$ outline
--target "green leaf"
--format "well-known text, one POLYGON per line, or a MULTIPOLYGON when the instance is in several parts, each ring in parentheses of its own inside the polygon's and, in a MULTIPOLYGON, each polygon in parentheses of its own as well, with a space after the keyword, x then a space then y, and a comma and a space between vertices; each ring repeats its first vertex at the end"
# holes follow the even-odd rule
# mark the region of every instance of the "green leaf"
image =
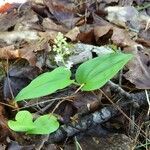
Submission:
POLYGON ((123 68, 123 67, 132 57, 132 55, 131 54, 115 53, 110 53, 112 54, 108 54, 97 57, 86 62, 80 65, 77 70, 76 73, 75 77, 77 82, 81 85, 83 85, 81 89, 83 91, 89 91, 98 89, 101 87, 115 75, 119 70, 123 68))
POLYGON ((74 82, 75 81, 71 80, 70 81, 71 71, 65 67, 59 67, 53 70, 54 71, 44 73, 36 78, 26 87, 22 89, 16 97, 15 100, 18 101, 22 101, 22 100, 35 98, 48 95, 49 94, 53 93, 58 90, 61 89, 62 89, 68 86, 74 82))
POLYGON ((56 117, 54 115, 48 114, 50 115, 45 115, 41 116, 34 121, 34 124, 36 128, 27 132, 30 134, 49 134, 55 131, 59 128, 59 122, 58 122, 56 117))
POLYGON ((29 134, 49 134, 55 131, 59 128, 59 122, 57 121, 57 117, 56 117, 53 115, 52 114, 46 115, 41 116, 38 118, 33 122, 32 114, 28 111, 19 111, 16 115, 15 119, 16 121, 9 120, 8 123, 9 128, 13 130, 13 131, 20 132, 25 132, 29 134))
POLYGON ((8 124, 9 128, 15 131, 21 132, 25 132, 29 130, 31 130, 35 128, 34 124, 32 120, 32 114, 30 112, 26 111, 19 111, 16 115, 15 119, 16 121, 11 120, 7 122, 9 123, 8 124))

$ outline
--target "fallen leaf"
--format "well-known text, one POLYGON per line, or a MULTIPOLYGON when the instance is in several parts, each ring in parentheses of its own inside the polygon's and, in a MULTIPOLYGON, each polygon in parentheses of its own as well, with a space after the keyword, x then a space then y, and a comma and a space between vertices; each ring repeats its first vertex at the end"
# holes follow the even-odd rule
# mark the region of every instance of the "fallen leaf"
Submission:
POLYGON ((11 12, 13 13, 5 14, 0 15, 0 29, 1 33, 2 31, 6 31, 10 28, 14 26, 19 19, 19 14, 15 13, 17 12, 11 12))
POLYGON ((136 38, 136 42, 146 47, 150 47, 150 40, 147 40, 142 38, 138 38, 137 40, 136 38))
POLYGON ((76 27, 71 30, 66 34, 65 33, 65 37, 66 37, 72 41, 76 41, 77 39, 77 37, 80 32, 79 28, 77 27, 76 27))
POLYGON ((108 43, 110 38, 111 38, 111 37, 113 33, 113 31, 112 26, 108 26, 110 25, 106 26, 98 26, 94 27, 94 33, 97 44, 102 45, 104 45, 108 43))
POLYGON ((138 35, 139 36, 136 40, 136 42, 137 42, 143 45, 143 46, 150 47, 150 29, 146 29, 148 30, 141 30, 138 35))
POLYGON ((131 41, 131 37, 130 37, 128 32, 126 30, 115 27, 113 27, 113 33, 111 39, 112 42, 119 47, 124 47, 136 45, 136 44, 132 39, 131 41))
POLYGON ((125 78, 135 85, 137 88, 142 89, 150 89, 150 55, 149 51, 147 52, 142 49, 140 48, 142 47, 134 47, 136 46, 132 47, 132 51, 131 49, 131 47, 130 46, 129 51, 131 51, 134 53, 134 59, 129 62, 127 66, 129 70, 129 71, 124 74, 125 78))
POLYGON ((40 40, 34 41, 29 43, 29 44, 24 45, 24 47, 19 49, 15 49, 13 45, 4 47, 5 48, 0 48, 0 59, 13 59, 22 58, 27 60, 30 64, 30 65, 35 66, 37 65, 37 59, 36 52, 43 51, 45 50, 45 53, 48 49, 48 41, 47 43, 46 39, 42 39, 40 40))
POLYGON ((75 17, 75 10, 74 8, 76 7, 71 7, 69 4, 69 2, 57 0, 44 0, 45 5, 47 6, 50 12, 55 18, 56 20, 57 18, 57 21, 65 25, 66 27, 71 28, 75 26, 75 24, 77 21, 75 17))
POLYGON ((42 24, 44 30, 50 32, 50 31, 54 31, 58 33, 59 32, 68 32, 68 29, 61 25, 57 24, 52 20, 48 18, 44 18, 42 24))
POLYGON ((85 43, 91 44, 95 43, 95 41, 94 32, 92 28, 91 30, 79 33, 77 37, 77 38, 80 42, 85 43))
POLYGON ((10 135, 10 131, 8 127, 7 126, 7 120, 5 114, 6 116, 4 106, 0 105, 0 132, 4 134, 0 134, 0 143, 1 143, 5 142, 7 137, 10 135))
POLYGON ((90 106, 89 109, 92 109, 88 111, 93 111, 99 107, 101 102, 102 95, 100 91, 99 93, 98 91, 93 93, 89 92, 85 92, 87 93, 82 92, 78 93, 74 99, 73 103, 74 107, 76 107, 79 113, 81 110, 83 113, 86 108, 88 109, 88 105, 90 106), (84 109, 84 110, 81 109, 85 108, 84 109), (82 98, 82 102, 81 100, 82 98))
POLYGON ((36 67, 29 66, 25 67, 19 66, 21 67, 15 66, 9 70, 6 77, 4 79, 3 91, 4 99, 12 99, 14 95, 15 97, 21 89, 28 85, 31 81, 33 79, 40 73, 40 70, 36 67))
POLYGON ((1 48, 0 49, 0 59, 10 59, 19 58, 19 50, 15 50, 15 47, 12 45, 8 46, 5 47, 1 48))

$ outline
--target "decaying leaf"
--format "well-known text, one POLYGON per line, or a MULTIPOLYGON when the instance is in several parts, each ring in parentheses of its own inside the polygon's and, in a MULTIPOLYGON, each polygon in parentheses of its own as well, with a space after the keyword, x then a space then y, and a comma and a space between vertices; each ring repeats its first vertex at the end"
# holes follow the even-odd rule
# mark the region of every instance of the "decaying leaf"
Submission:
POLYGON ((79 33, 77 38, 80 42, 89 44, 93 44, 95 41, 94 33, 93 29, 89 29, 91 30, 79 33))
POLYGON ((127 31, 123 29, 116 27, 115 27, 111 25, 106 25, 104 26, 98 26, 94 27, 94 32, 95 38, 97 42, 97 44, 98 44, 102 45, 110 42, 110 39, 113 43, 113 44, 117 45, 119 47, 124 47, 132 45, 133 45, 137 44, 132 40, 131 39, 131 38, 127 31))
POLYGON ((139 35, 138 33, 139 38, 136 39, 136 43, 137 42, 143 45, 143 46, 150 47, 150 28, 146 30, 144 29, 145 30, 140 30, 139 35))
POLYGON ((66 37, 70 39, 72 41, 76 41, 77 39, 77 37, 80 32, 80 31, 78 27, 76 27, 74 28, 68 32, 65 36, 66 37))
POLYGON ((35 66, 37 62, 36 52, 43 51, 43 50, 47 51, 48 49, 48 44, 46 40, 45 39, 38 41, 34 41, 28 44, 24 45, 24 47, 19 49, 15 49, 14 45, 8 46, 1 48, 0 49, 0 59, 13 59, 22 58, 27 60, 30 64, 30 65, 35 66))
POLYGON ((120 26, 126 27, 127 26, 136 30, 139 30, 139 24, 138 15, 139 15, 137 10, 133 7, 131 6, 121 7, 115 6, 111 6, 113 7, 108 7, 105 9, 108 13, 107 19, 111 22, 112 22, 120 26))
POLYGON ((4 99, 12 99, 14 95, 15 97, 21 89, 28 85, 31 81, 33 79, 40 73, 40 70, 36 67, 26 66, 28 67, 20 67, 16 66, 12 68, 8 71, 6 78, 5 76, 3 90, 4 99))
POLYGON ((18 14, 14 12, 11 12, 13 13, 5 14, 0 15, 0 31, 2 32, 3 31, 7 31, 7 30, 15 25, 19 18, 19 14, 18 14))
POLYGON ((44 20, 43 18, 42 26, 43 24, 43 29, 47 31, 48 32, 49 32, 53 31, 54 33, 54 31, 58 33, 59 32, 68 32, 68 29, 65 27, 61 25, 55 23, 54 21, 49 18, 45 18, 44 20))
POLYGON ((19 50, 16 49, 15 51, 15 47, 12 45, 9 46, 5 46, 7 47, 0 48, 0 59, 10 59, 19 58, 19 50))
MULTIPOLYGON (((132 60, 128 63, 128 67, 129 71, 124 75, 126 79, 128 79, 131 83, 135 84, 136 87, 140 89, 150 89, 150 53, 148 50, 147 52, 142 49, 140 49, 142 48, 138 46, 133 48, 132 47, 132 51, 134 54, 134 59, 132 60)), ((130 46, 130 50, 131 52, 131 48, 130 46)))
POLYGON ((77 21, 75 17, 75 9, 73 8, 76 8, 71 6, 70 7, 69 2, 58 0, 44 0, 45 5, 49 8, 50 13, 55 17, 56 20, 57 18, 57 21, 63 24, 67 27, 72 28, 70 27, 74 27, 74 26, 77 21))
POLYGON ((113 33, 113 29, 112 26, 108 26, 110 25, 106 26, 96 26, 94 29, 94 33, 96 41, 98 44, 103 45, 107 44, 113 33))
POLYGON ((124 47, 134 45, 136 45, 136 43, 132 40, 130 36, 126 30, 115 27, 113 29, 113 33, 111 39, 112 42, 116 45, 120 47, 124 47))
MULTIPOLYGON (((3 143, 10 134, 10 131, 8 127, 7 126, 7 120, 5 114, 6 116, 5 110, 3 105, 0 105, 0 132, 4 134, 1 134, 0 137, 0 142, 3 143)), ((0 147, 1 149, 1 145, 0 147)))

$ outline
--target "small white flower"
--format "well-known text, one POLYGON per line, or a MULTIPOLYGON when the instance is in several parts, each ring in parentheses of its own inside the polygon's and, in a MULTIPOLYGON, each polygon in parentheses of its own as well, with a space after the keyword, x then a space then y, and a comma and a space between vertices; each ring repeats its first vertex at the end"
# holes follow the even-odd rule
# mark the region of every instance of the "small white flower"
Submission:
POLYGON ((69 69, 73 66, 73 62, 70 61, 66 61, 68 62, 64 65, 69 69))
POLYGON ((66 47, 65 52, 67 55, 71 54, 71 52, 70 52, 68 47, 67 49, 66 47))
POLYGON ((64 61, 63 60, 63 59, 62 55, 58 54, 55 56, 55 59, 56 63, 64 61))

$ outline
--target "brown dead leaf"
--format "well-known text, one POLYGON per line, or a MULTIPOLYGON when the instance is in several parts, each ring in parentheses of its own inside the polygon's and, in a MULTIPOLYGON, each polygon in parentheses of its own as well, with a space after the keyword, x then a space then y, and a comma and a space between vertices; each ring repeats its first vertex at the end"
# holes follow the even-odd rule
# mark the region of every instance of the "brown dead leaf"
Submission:
POLYGON ((133 45, 137 44, 132 40, 131 39, 131 38, 129 34, 126 30, 116 27, 115 27, 111 25, 107 25, 103 26, 98 26, 94 27, 94 33, 97 44, 104 45, 110 42, 108 41, 111 40, 113 44, 117 45, 119 47, 124 47, 133 45))
POLYGON ((147 40, 142 38, 138 38, 137 40, 136 38, 136 42, 146 47, 150 47, 150 40, 147 40))
POLYGON ((111 39, 112 42, 118 46, 121 47, 132 46, 137 44, 132 40, 131 39, 128 32, 126 30, 115 27, 113 27, 113 33, 111 39))
POLYGON ((0 106, 0 134, 1 132, 0 137, 0 143, 4 143, 6 139, 10 134, 10 131, 7 125, 7 120, 6 119, 4 107, 1 105, 0 106))
POLYGON ((67 30, 64 26, 56 24, 54 21, 48 18, 44 18, 42 23, 43 29, 49 32, 53 31, 57 32, 61 32, 63 33, 66 32, 64 33, 68 32, 68 28, 67 30))
POLYGON ((32 66, 36 65, 36 57, 34 51, 28 47, 20 49, 14 49, 14 46, 6 46, 8 47, 0 48, 0 59, 12 59, 23 58, 27 60, 29 60, 27 61, 31 64, 29 65, 34 65, 32 66))
POLYGON ((31 6, 25 4, 20 7, 20 4, 16 4, 18 3, 12 5, 16 5, 16 10, 19 6, 19 11, 14 10, 10 10, 10 12, 0 15, 0 29, 1 33, 3 31, 8 31, 8 30, 10 31, 15 30, 20 31, 20 30, 22 31, 23 29, 26 30, 30 28, 30 29, 37 28, 35 29, 39 28, 40 30, 40 26, 36 23, 39 21, 37 14, 31 9, 31 6))
POLYGON ((0 59, 10 59, 19 58, 19 50, 15 50, 14 46, 12 44, 11 46, 7 46, 2 48, 0 48, 0 59))
POLYGON ((41 70, 37 67, 33 66, 24 66, 20 64, 19 64, 15 66, 14 66, 8 70, 7 75, 4 79, 3 91, 3 95, 5 100, 10 99, 14 98, 12 97, 15 96, 16 96, 21 89, 28 85, 31 81, 32 80, 39 75, 40 71, 41 70))
POLYGON ((146 40, 150 40, 150 28, 146 30, 140 30, 138 37, 139 35, 139 38, 144 38, 146 40))
POLYGON ((5 14, 0 15, 0 31, 7 31, 7 30, 15 25, 19 18, 19 14, 15 13, 17 12, 11 12, 13 13, 5 14))
POLYGON ((91 30, 84 32, 79 33, 77 37, 78 40, 83 43, 93 44, 95 41, 94 32, 92 28, 91 30))
POLYGON ((25 48, 19 49, 19 52, 20 58, 24 58, 25 59, 29 62, 31 66, 36 66, 37 60, 36 52, 42 51, 45 50, 45 52, 48 48, 48 44, 46 40, 47 39, 43 39, 43 40, 33 42, 24 47, 25 48))
POLYGON ((96 41, 98 44, 103 45, 107 44, 109 41, 109 40, 111 37, 113 33, 113 31, 112 26, 108 26, 110 25, 106 26, 98 26, 94 27, 94 33, 96 41))
MULTIPOLYGON (((127 66, 129 70, 124 76, 125 76, 125 78, 135 85, 136 85, 137 88, 142 89, 150 89, 150 53, 148 50, 147 52, 143 49, 140 47, 138 46, 134 47, 136 46, 132 47, 132 51, 134 54, 134 59, 133 59, 129 62, 127 66)), ((131 47, 130 46, 129 51, 131 51, 131 47)))
POLYGON ((74 107, 76 107, 79 113, 83 114, 89 112, 89 111, 91 112, 96 110, 101 104, 101 100, 102 96, 101 92, 88 93, 88 92, 86 93, 78 93, 74 99, 73 103, 74 107), (81 100, 82 98, 82 102, 81 100))
POLYGON ((74 28, 68 32, 65 36, 66 37, 72 41, 76 41, 77 39, 77 37, 80 32, 80 31, 78 27, 76 27, 74 28))
POLYGON ((35 54, 33 50, 29 48, 31 47, 29 46, 30 47, 23 48, 19 50, 20 56, 20 58, 24 58, 25 59, 29 62, 31 66, 35 66, 36 64, 37 59, 35 54))
POLYGON ((75 26, 75 24, 77 21, 75 17, 75 9, 73 8, 76 8, 72 6, 68 3, 70 2, 58 0, 44 0, 45 5, 47 6, 50 12, 55 18, 58 22, 64 24, 66 27, 71 28, 75 26))
POLYGON ((37 23, 39 20, 38 15, 29 7, 30 8, 25 8, 25 10, 21 10, 23 11, 17 14, 20 16, 21 16, 16 23, 14 30, 20 31, 21 29, 21 31, 24 30, 30 30, 28 29, 32 30, 36 29, 37 30, 42 30, 40 25, 37 23), (19 14, 23 13, 23 15, 21 15, 19 14))
POLYGON ((108 25, 112 25, 107 21, 102 18, 102 17, 95 13, 92 13, 93 21, 95 25, 103 26, 108 25))
POLYGON ((30 64, 30 65, 35 66, 37 61, 36 52, 43 51, 43 50, 47 50, 48 48, 48 44, 46 40, 43 40, 39 41, 35 41, 31 43, 24 46, 23 48, 19 49, 20 48, 16 49, 15 48, 13 45, 2 48, 0 48, 0 59, 13 59, 22 58, 27 60, 30 64))
POLYGON ((150 28, 147 30, 142 30, 140 31, 138 36, 140 37, 135 41, 137 42, 143 45, 143 46, 150 47, 150 28))

